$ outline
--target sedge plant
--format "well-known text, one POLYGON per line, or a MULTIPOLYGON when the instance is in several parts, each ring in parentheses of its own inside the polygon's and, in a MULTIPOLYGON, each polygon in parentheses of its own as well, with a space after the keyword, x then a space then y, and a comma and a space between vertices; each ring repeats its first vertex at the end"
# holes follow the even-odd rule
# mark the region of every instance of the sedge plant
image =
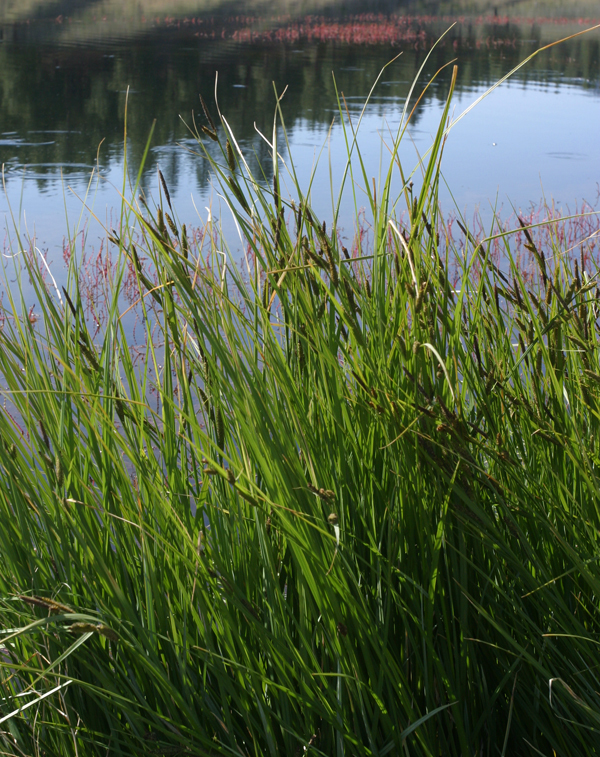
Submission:
MULTIPOLYGON (((120 255, 101 334, 94 334, 85 318, 75 269, 62 293, 47 285, 31 261, 26 261, 42 315, 32 323, 23 295, 11 293, 0 338, 3 394, 13 411, 0 411, 0 735, 3 753, 14 755, 320 755, 331 757, 406 755, 594 755, 600 736, 600 690, 598 678, 600 355, 597 272, 556 246, 542 251, 528 238, 538 269, 527 279, 511 256, 510 235, 501 231, 507 259, 498 267, 489 254, 490 240, 475 240, 467 230, 459 251, 440 220, 437 195, 452 84, 444 117, 414 191, 403 174, 400 201, 391 196, 392 176, 401 171, 396 140, 379 201, 367 183, 373 220, 372 254, 349 253, 311 205, 298 183, 293 201, 281 191, 284 166, 278 156, 275 127, 271 144, 274 169, 268 183, 253 175, 224 117, 207 112, 197 138, 217 147, 203 150, 243 239, 245 258, 240 266, 216 227, 208 229, 203 249, 192 248, 164 184, 162 205, 154 209, 123 201, 123 225, 110 236, 120 255), (139 370, 128 347, 119 287, 130 266, 136 271, 150 374, 139 370)), ((345 120, 351 183, 358 185, 362 171, 355 124, 345 120)))

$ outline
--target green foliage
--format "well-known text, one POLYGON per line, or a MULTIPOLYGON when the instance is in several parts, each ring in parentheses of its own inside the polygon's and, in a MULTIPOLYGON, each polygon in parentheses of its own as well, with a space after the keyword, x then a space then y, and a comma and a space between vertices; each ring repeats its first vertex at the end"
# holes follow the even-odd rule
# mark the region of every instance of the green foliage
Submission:
POLYGON ((224 118, 220 160, 212 164, 248 248, 242 272, 209 221, 207 256, 191 254, 170 203, 153 219, 133 205, 124 207, 119 247, 122 262, 114 283, 107 327, 96 342, 83 317, 74 261, 70 286, 61 299, 30 269, 44 318, 35 325, 16 295, 1 333, 0 369, 14 413, 1 412, 0 537, 0 722, 4 751, 9 754, 80 755, 397 755, 596 754, 600 713, 597 650, 600 616, 598 437, 600 428, 598 295, 593 278, 558 249, 546 257, 534 245, 539 274, 527 283, 509 253, 502 271, 491 261, 486 241, 467 240, 464 254, 453 249, 436 212, 445 119, 426 160, 420 190, 403 189, 410 221, 402 227, 389 191, 396 154, 376 196, 356 149, 354 126, 347 124, 349 177, 366 187, 373 221, 372 253, 348 258, 333 226, 328 230, 296 185, 297 199, 284 198, 274 127, 272 191, 252 175, 224 118), (136 368, 125 338, 118 290, 128 265, 137 267, 159 409, 150 406, 150 379, 136 368), (152 262, 159 284, 151 283, 143 256, 152 262), (134 249, 131 229, 134 219, 143 236, 134 249))

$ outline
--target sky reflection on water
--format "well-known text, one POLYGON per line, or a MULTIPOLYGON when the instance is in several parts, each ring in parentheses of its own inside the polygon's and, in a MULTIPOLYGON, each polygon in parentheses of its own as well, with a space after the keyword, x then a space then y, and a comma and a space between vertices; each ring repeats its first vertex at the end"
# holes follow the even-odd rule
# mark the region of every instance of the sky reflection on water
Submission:
MULTIPOLYGON (((4 41, 0 46, 0 160, 4 165, 6 196, 0 193, 0 213, 12 228, 9 206, 20 234, 33 236, 50 261, 61 261, 64 237, 82 223, 90 250, 99 249, 105 236, 101 226, 114 224, 123 180, 123 129, 127 89, 130 172, 136 173, 153 118, 157 124, 142 184, 147 192, 157 194, 157 167, 165 174, 180 220, 194 226, 205 219, 208 205, 231 233, 231 225, 210 182, 206 167, 183 121, 201 120, 198 93, 213 107, 215 73, 219 72, 219 102, 243 149, 269 172, 269 152, 253 125, 270 134, 275 101, 272 81, 280 92, 289 84, 282 106, 292 154, 302 185, 308 187, 312 168, 320 154, 311 202, 322 219, 331 220, 330 160, 335 194, 346 157, 331 71, 355 119, 380 68, 400 51, 403 56, 384 72, 361 127, 360 146, 370 174, 376 178, 388 159, 385 144, 397 127, 410 83, 448 18, 335 17, 335 4, 329 4, 322 19, 262 19, 256 17, 204 19, 201 24, 180 18, 145 20, 145 31, 123 29, 120 36, 79 18, 68 31, 69 21, 0 23, 4 41), (81 202, 98 155, 101 180, 93 181, 86 211, 81 202)), ((441 199, 444 209, 455 207, 469 219, 478 208, 489 218, 494 205, 507 215, 545 199, 571 208, 583 199, 596 201, 600 176, 599 35, 577 38, 543 53, 484 101, 451 131, 445 150, 441 199)), ((580 19, 540 21, 481 14, 456 26, 434 52, 422 78, 423 87, 439 68, 456 57, 460 73, 452 111, 458 116, 479 94, 554 34, 554 39, 583 28, 580 19)), ((452 66, 438 76, 417 109, 400 154, 407 174, 430 145, 441 115, 452 66)), ((353 235, 354 212, 348 191, 339 220, 347 235, 353 235)))

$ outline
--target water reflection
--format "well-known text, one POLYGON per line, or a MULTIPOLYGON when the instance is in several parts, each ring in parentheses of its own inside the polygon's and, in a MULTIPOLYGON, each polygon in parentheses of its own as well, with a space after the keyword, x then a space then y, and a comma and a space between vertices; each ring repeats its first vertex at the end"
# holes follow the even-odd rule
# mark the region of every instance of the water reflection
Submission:
MULTIPOLYGON (((218 71, 218 102, 243 148, 268 169, 268 149, 254 128, 270 134, 276 92, 287 90, 282 107, 296 162, 308 170, 325 140, 336 111, 336 89, 344 94, 349 114, 355 117, 381 68, 398 52, 403 56, 386 71, 373 97, 364 130, 376 166, 380 149, 379 135, 394 128, 412 81, 437 37, 450 26, 452 3, 369 3, 370 15, 363 14, 365 3, 316 2, 311 5, 169 2, 115 0, 55 2, 0 0, 0 150, 11 206, 25 208, 45 243, 57 250, 64 231, 63 190, 70 218, 77 218, 81 207, 65 188, 70 185, 81 196, 92 168, 98 165, 105 180, 96 188, 95 209, 103 222, 118 199, 115 188, 122 185, 124 123, 126 107, 129 171, 135 177, 153 120, 155 127, 143 184, 150 191, 157 166, 161 166, 183 213, 195 213, 188 196, 195 192, 200 209, 207 203, 209 175, 186 125, 201 117, 198 94, 214 109, 214 82, 218 71)), ((469 182, 458 201, 481 200, 501 184, 513 153, 522 156, 521 173, 537 173, 551 163, 564 165, 562 180, 554 170, 551 177, 581 197, 594 185, 590 173, 596 154, 582 120, 596 119, 600 68, 599 34, 572 39, 541 54, 517 75, 499 107, 480 110, 487 119, 483 146, 466 125, 457 128, 448 151, 449 173, 456 171, 460 185, 469 182), (538 112, 553 121, 553 138, 536 139, 544 151, 528 148, 535 130, 528 105, 535 101, 538 112), (515 125, 528 120, 530 131, 514 131, 515 125), (476 176, 495 171, 492 182, 476 176), (499 146, 497 160, 490 151, 495 141, 499 146)), ((453 58, 458 62, 457 107, 463 106, 542 44, 577 31, 593 21, 596 3, 571 3, 569 19, 551 17, 555 3, 537 3, 535 20, 527 17, 514 2, 483 3, 472 0, 473 15, 460 19, 433 53, 421 82, 431 84, 414 112, 411 138, 418 150, 425 148, 447 93, 451 67, 443 68, 453 58)), ((342 134, 333 127, 331 149, 334 160, 343 160, 342 134)), ((520 175, 512 175, 512 190, 519 198, 532 189, 530 180, 520 187, 520 175)), ((325 207, 332 206, 328 190, 319 184, 314 190, 325 207)), ((411 166, 417 155, 411 146, 411 166)), ((7 211, 3 197, 0 210, 7 211)))
MULTIPOLYGON (((215 74, 219 72, 219 102, 239 139, 254 140, 254 121, 262 129, 268 128, 274 101, 272 81, 280 92, 289 84, 285 100, 286 124, 292 131, 299 118, 321 126, 329 123, 336 100, 332 71, 351 108, 360 106, 380 70, 395 52, 386 46, 295 41, 293 50, 287 44, 259 41, 250 45, 227 40, 195 40, 182 29, 164 34, 157 32, 125 46, 113 40, 110 56, 100 48, 39 46, 21 42, 0 46, 0 159, 11 171, 25 165, 36 165, 36 179, 61 167, 71 173, 94 163, 98 146, 103 140, 102 155, 105 162, 119 158, 121 152, 126 92, 129 88, 129 132, 133 164, 140 159, 152 120, 156 119, 155 144, 167 145, 187 136, 180 115, 190 121, 192 112, 199 116, 198 93, 212 103, 215 74), (52 135, 53 139, 31 139, 34 132, 39 136, 52 135)), ((458 26, 436 50, 428 67, 429 76, 455 56, 459 66, 458 93, 471 91, 492 83, 540 45, 540 39, 519 40, 528 31, 509 25, 496 29, 492 44, 484 27, 458 26)), ((535 82, 554 89, 571 83, 585 90, 597 90, 600 57, 598 39, 577 38, 541 55, 517 75, 525 85, 535 82)), ((404 98, 435 36, 431 32, 426 43, 399 47, 403 57, 384 79, 372 105, 378 113, 404 98)), ((415 123, 431 101, 445 99, 450 73, 449 67, 436 78, 414 115, 415 123)), ((197 180, 202 184, 207 179, 201 168, 197 180)))

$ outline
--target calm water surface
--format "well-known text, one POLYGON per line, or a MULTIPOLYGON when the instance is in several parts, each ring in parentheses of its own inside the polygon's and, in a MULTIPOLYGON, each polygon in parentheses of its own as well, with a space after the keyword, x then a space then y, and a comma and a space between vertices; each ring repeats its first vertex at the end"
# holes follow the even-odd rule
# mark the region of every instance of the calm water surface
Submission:
MULTIPOLYGON (((283 109, 292 157, 305 188, 320 153, 312 203, 323 219, 331 219, 330 164, 335 195, 346 154, 337 110, 333 76, 355 119, 380 69, 397 54, 403 53, 384 73, 363 120, 360 145, 370 173, 376 179, 388 156, 384 142, 397 128, 410 84, 439 34, 458 20, 427 63, 419 92, 438 69, 455 58, 459 69, 453 112, 457 116, 498 79, 538 47, 600 22, 597 3, 570 3, 568 9, 555 2, 394 3, 326 2, 309 5, 203 2, 20 2, 0 0, 0 162, 4 167, 4 192, 0 192, 0 211, 5 253, 31 235, 57 270, 62 264, 63 241, 68 230, 85 229, 87 250, 100 250, 104 231, 94 217, 107 226, 116 225, 123 174, 123 138, 127 91, 129 171, 135 177, 152 123, 155 128, 142 182, 147 193, 157 195, 157 167, 163 171, 181 222, 199 225, 208 205, 229 229, 229 220, 212 187, 208 170, 186 125, 201 117, 198 93, 212 106, 217 71, 219 104, 245 152, 269 171, 269 152, 254 128, 271 134, 275 99, 273 83, 279 93, 287 86, 283 109), (95 167, 99 171, 82 212, 82 200, 95 167)), ((543 197, 571 210, 584 200, 597 203, 600 178, 600 34, 596 31, 544 51, 483 102, 451 130, 445 154, 442 202, 446 210, 456 206, 470 218, 477 209, 489 217, 493 205, 509 216, 513 208, 529 208, 543 197)), ((400 157, 408 174, 428 147, 440 118, 451 74, 451 65, 436 77, 417 109, 400 157)), ((349 193, 339 221, 349 237, 354 233, 351 199, 349 193)))

